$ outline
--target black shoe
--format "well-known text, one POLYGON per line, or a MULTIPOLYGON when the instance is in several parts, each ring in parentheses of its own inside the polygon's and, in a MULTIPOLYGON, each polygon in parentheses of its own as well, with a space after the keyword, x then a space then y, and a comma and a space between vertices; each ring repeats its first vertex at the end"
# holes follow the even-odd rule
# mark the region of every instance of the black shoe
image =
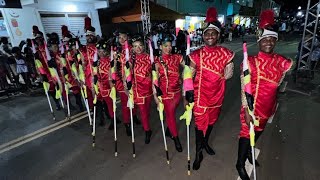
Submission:
POLYGON ((60 104, 56 106, 56 110, 59 111, 62 109, 60 105, 60 104))
POLYGON ((121 121, 117 116, 116 121, 116 123, 119 124, 121 123, 121 121))
POLYGON ((250 140, 246 138, 241 138, 239 139, 238 154, 238 159, 236 164, 236 168, 241 179, 244 180, 250 180, 250 179, 246 171, 245 166, 245 162, 247 158, 248 150, 249 148, 250 150, 250 140))
POLYGON ((173 137, 170 132, 169 128, 166 128, 165 134, 166 136, 171 138, 173 141, 173 137))
POLYGON ((213 126, 214 125, 209 125, 204 138, 204 142, 203 147, 209 155, 215 155, 215 151, 210 147, 208 143, 209 137, 211 133, 213 126))
POLYGON ((114 130, 114 125, 113 121, 112 121, 109 126, 108 129, 109 130, 114 130))
POLYGON ((203 131, 199 130, 196 128, 195 127, 196 143, 196 152, 195 159, 193 163, 193 170, 198 170, 200 168, 202 160, 203 160, 203 152, 202 154, 203 146, 204 138, 203 131))
POLYGON ((104 126, 105 124, 104 120, 100 120, 99 126, 104 126))
POLYGON ((150 143, 150 139, 152 134, 152 131, 150 130, 148 131, 146 131, 145 134, 145 144, 149 144, 150 143))
POLYGON ((76 109, 73 105, 69 103, 69 107, 71 111, 77 110, 76 109))
POLYGON ((136 114, 135 116, 134 114, 133 119, 134 124, 139 125, 141 125, 141 123, 136 114))
MULTIPOLYGON (((108 130, 114 130, 114 120, 112 117, 111 121, 110 126, 109 124, 108 130)), ((116 124, 120 124, 121 122, 118 117, 117 119, 116 117, 116 124)))
POLYGON ((177 137, 173 137, 174 143, 175 143, 175 147, 178 152, 182 152, 183 151, 178 135, 177 137))
POLYGON ((130 123, 126 124, 125 123, 125 127, 127 136, 132 136, 130 123))

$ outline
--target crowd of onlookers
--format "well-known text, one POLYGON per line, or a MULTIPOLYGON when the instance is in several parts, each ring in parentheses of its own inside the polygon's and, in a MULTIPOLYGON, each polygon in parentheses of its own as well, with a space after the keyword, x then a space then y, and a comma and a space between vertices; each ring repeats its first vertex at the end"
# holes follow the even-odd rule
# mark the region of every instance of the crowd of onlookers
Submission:
POLYGON ((38 86, 39 79, 35 68, 34 59, 31 48, 30 49, 31 45, 28 46, 27 44, 32 42, 30 40, 22 41, 19 46, 13 47, 8 41, 8 37, 1 37, 0 50, 0 91, 9 90, 9 89, 13 90, 17 90, 26 91, 33 89, 38 86))

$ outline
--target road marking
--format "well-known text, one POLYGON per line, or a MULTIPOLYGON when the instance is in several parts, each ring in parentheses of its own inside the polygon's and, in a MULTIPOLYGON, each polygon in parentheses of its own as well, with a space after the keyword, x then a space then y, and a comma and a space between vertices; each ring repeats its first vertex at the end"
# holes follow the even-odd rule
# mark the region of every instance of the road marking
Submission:
MULTIPOLYGON (((235 50, 234 53, 235 53, 239 52, 243 50, 242 46, 241 48, 235 50)), ((252 46, 257 44, 255 43, 251 43, 253 44, 247 45, 247 48, 252 46)))
POLYGON ((307 96, 311 96, 311 93, 312 92, 308 93, 301 91, 293 89, 288 88, 285 90, 292 92, 300 94, 307 96))
MULTIPOLYGON (((65 119, 57 122, 48 126, 33 132, 27 135, 23 136, 20 137, 16 139, 9 142, 5 143, 1 145, 0 144, 0 149, 4 148, 5 146, 9 146, 10 144, 14 144, 20 141, 24 141, 22 140, 25 139, 35 135, 35 134, 42 133, 40 132, 45 131, 49 129, 59 125, 66 122, 67 121, 68 121, 66 117, 65 119)), ((86 111, 84 112, 82 112, 70 117, 72 119, 73 119, 82 115, 86 113, 86 111)))
POLYGON ((88 116, 85 111, 72 117, 71 121, 65 119, 56 123, 46 127, 34 132, 24 136, 18 138, 7 143, 1 145, 0 148, 0 154, 22 145, 33 140, 41 137, 55 131, 64 127, 80 120, 87 117, 88 116))
MULTIPOLYGON (((247 159, 245 166, 245 168, 249 177, 250 177, 253 171, 253 166, 247 159)), ((260 150, 256 148, 255 149, 255 155, 256 159, 257 159, 260 152, 260 150)), ((242 179, 238 176, 237 180, 241 180, 242 179)))
POLYGON ((286 44, 290 46, 299 44, 299 42, 296 42, 292 43, 286 44))

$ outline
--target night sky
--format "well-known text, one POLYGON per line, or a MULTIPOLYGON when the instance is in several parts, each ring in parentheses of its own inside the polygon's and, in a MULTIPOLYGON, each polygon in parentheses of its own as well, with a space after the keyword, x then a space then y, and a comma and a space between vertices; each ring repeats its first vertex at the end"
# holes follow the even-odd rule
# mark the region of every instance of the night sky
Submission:
MULTIPOLYGON (((307 7, 308 1, 309 0, 274 0, 278 3, 281 4, 283 9, 290 10, 294 10, 298 8, 300 6, 305 9, 307 7)), ((312 4, 316 3, 319 1, 317 0, 311 0, 312 4)))

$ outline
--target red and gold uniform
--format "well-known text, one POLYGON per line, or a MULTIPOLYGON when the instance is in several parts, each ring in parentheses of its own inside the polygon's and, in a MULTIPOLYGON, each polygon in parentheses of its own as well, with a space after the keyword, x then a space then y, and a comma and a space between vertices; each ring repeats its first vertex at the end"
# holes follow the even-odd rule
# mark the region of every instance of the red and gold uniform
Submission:
POLYGON ((202 130, 205 135, 208 127, 209 126, 214 124, 218 118, 220 113, 222 104, 224 99, 226 84, 225 85, 226 80, 224 76, 224 71, 226 67, 232 60, 235 54, 230 50, 221 46, 216 46, 210 47, 205 45, 204 47, 191 53, 189 56, 191 61, 195 64, 196 71, 196 75, 194 81, 194 100, 195 102, 193 110, 195 119, 195 123, 198 130, 202 130))
POLYGON ((166 117, 166 121, 169 129, 173 137, 177 137, 178 135, 178 131, 176 125, 175 111, 179 104, 181 96, 181 82, 179 69, 181 64, 183 60, 182 56, 178 54, 171 54, 169 55, 162 55, 162 60, 159 59, 161 58, 156 58, 155 61, 157 68, 158 66, 159 80, 159 86, 162 92, 163 92, 162 99, 164 106, 164 110, 166 117))
POLYGON ((44 45, 40 46, 39 46, 36 53, 42 65, 44 71, 39 73, 41 74, 41 75, 47 78, 50 85, 49 91, 55 91, 55 83, 52 77, 51 76, 48 65, 48 63, 45 47, 44 45))
POLYGON ((140 113, 141 121, 145 132, 150 130, 150 126, 149 122, 150 114, 151 101, 153 93, 152 90, 152 79, 151 72, 152 68, 151 64, 150 57, 148 54, 142 53, 144 54, 137 54, 135 57, 134 63, 132 60, 131 62, 133 66, 133 83, 134 103, 138 106, 140 113))
MULTIPOLYGON (((255 56, 248 56, 249 67, 251 78, 251 87, 255 103, 254 104, 254 114, 256 118, 259 122, 259 126, 255 126, 255 131, 263 131, 269 118, 275 113, 276 103, 276 98, 278 87, 281 83, 284 77, 286 72, 290 69, 293 64, 291 60, 284 57, 278 54, 274 53, 270 54, 260 52, 255 56)), ((241 107, 240 116, 241 126, 240 137, 249 138, 249 128, 245 120, 245 113, 244 106, 241 107)), ((244 91, 242 89, 242 104, 246 104, 245 101, 244 91)))
POLYGON ((93 106, 93 96, 92 92, 93 86, 93 78, 92 69, 94 57, 95 51, 96 53, 96 48, 95 44, 88 44, 80 49, 80 53, 82 56, 85 62, 84 61, 85 67, 84 66, 85 80, 85 85, 86 85, 89 107, 92 108, 93 106))
MULTIPOLYGON (((55 60, 56 61, 58 74, 61 80, 63 80, 63 86, 65 86, 67 84, 70 88, 72 90, 73 94, 77 94, 80 93, 80 89, 75 78, 72 75, 71 68, 67 58, 65 60, 59 52, 55 53, 53 53, 53 56, 55 60), (63 71, 64 67, 67 71, 67 76, 63 76, 63 71), (65 61, 66 64, 62 64, 64 63, 61 61, 65 61)), ((64 87, 63 89, 63 96, 66 101, 66 93, 64 87)))
MULTIPOLYGON (((125 46, 122 46, 122 50, 120 54, 120 56, 118 60, 117 66, 119 65, 121 66, 116 69, 121 71, 119 72, 118 70, 116 74, 116 78, 115 87, 117 92, 119 93, 121 102, 121 110, 123 118, 123 123, 125 124, 129 124, 130 122, 130 110, 127 106, 128 98, 127 93, 126 95, 123 82, 123 78, 125 77, 125 71, 124 73, 126 61, 125 56, 125 46)), ((133 109, 133 114, 135 114, 135 109, 133 109)), ((129 45, 129 53, 131 49, 131 48, 129 45)))
POLYGON ((101 57, 100 60, 98 72, 99 90, 99 96, 98 98, 104 101, 107 105, 108 112, 111 118, 113 118, 114 115, 113 110, 113 102, 109 95, 111 90, 109 83, 109 73, 111 65, 110 64, 110 57, 101 57))

